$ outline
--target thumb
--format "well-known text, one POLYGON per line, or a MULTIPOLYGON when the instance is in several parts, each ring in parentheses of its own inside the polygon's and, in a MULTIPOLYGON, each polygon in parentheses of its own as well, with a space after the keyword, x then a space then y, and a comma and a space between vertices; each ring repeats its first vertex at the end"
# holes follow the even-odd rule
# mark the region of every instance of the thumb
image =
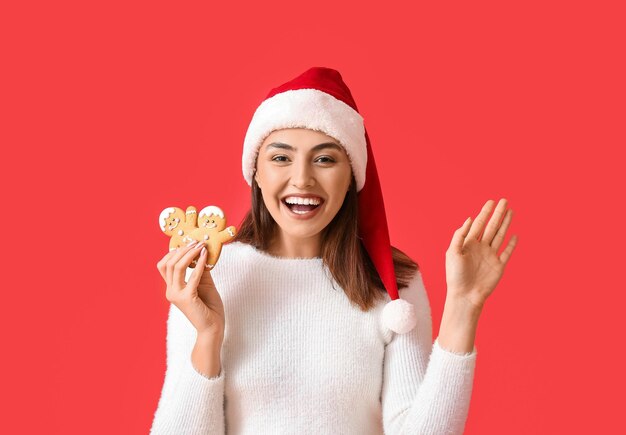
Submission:
POLYGON ((206 263, 206 259, 208 255, 208 252, 205 245, 202 249, 200 254, 196 262, 196 266, 189 279, 188 284, 192 284, 195 287, 197 287, 203 274, 205 269, 204 264, 206 263))
POLYGON ((450 247, 451 251, 455 253, 461 254, 465 239, 468 235, 472 220, 471 217, 468 217, 462 226, 455 231, 451 242, 450 247))

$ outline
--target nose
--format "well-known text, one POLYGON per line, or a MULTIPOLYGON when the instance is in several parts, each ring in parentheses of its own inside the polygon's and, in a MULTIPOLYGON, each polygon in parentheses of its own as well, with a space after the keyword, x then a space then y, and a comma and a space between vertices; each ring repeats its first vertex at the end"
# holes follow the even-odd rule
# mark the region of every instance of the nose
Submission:
POLYGON ((293 186, 301 189, 315 185, 315 180, 311 166, 306 159, 299 159, 299 161, 292 165, 293 171, 291 177, 293 186))

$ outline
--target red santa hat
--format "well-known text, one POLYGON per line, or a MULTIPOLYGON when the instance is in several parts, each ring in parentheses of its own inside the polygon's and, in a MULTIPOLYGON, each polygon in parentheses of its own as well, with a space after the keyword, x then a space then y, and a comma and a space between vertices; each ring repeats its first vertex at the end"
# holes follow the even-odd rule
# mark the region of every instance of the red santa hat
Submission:
POLYGON ((417 323, 415 307, 407 301, 399 298, 383 198, 371 145, 364 125, 364 121, 348 88, 338 71, 324 67, 313 67, 293 79, 271 90, 255 112, 244 139, 242 162, 243 175, 248 184, 252 185, 258 151, 264 140, 272 131, 287 128, 304 128, 321 131, 339 141, 349 157, 355 178, 359 204, 358 219, 359 235, 391 299, 383 309, 382 322, 390 330, 402 334, 411 331, 417 323))

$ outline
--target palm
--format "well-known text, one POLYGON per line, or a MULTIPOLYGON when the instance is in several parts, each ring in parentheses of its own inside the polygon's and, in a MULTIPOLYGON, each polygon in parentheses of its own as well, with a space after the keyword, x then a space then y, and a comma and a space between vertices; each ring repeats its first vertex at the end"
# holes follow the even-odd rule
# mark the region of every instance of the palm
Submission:
POLYGON ((451 244, 446 254, 446 278, 448 289, 448 297, 459 298, 466 300, 478 307, 482 307, 487 298, 494 290, 504 273, 504 269, 517 242, 517 236, 513 236, 502 253, 498 256, 498 250, 502 244, 512 217, 511 209, 505 214, 506 200, 502 199, 498 205, 483 234, 479 237, 493 208, 493 204, 491 200, 486 203, 475 221, 467 220, 463 226, 456 231, 451 244))

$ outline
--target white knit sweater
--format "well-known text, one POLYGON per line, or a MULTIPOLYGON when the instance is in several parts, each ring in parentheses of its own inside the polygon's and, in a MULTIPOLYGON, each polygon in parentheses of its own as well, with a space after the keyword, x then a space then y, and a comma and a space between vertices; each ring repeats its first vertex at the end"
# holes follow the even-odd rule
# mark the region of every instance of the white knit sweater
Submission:
POLYGON ((429 300, 419 271, 408 287, 400 290, 400 296, 416 306, 419 319, 416 328, 406 334, 397 334, 385 328, 380 321, 382 309, 390 296, 368 312, 363 312, 349 301, 320 258, 294 259, 274 257, 239 241, 224 245, 218 263, 211 273, 224 304, 226 325, 221 357, 222 371, 218 377, 208 378, 196 371, 191 362, 191 354, 196 338, 196 330, 180 310, 171 304, 167 326, 167 367, 162 391, 151 429, 151 434, 355 434, 459 434, 463 432, 469 408, 476 358, 476 348, 470 353, 462 355, 442 349, 436 340, 432 343, 432 325, 429 300))

